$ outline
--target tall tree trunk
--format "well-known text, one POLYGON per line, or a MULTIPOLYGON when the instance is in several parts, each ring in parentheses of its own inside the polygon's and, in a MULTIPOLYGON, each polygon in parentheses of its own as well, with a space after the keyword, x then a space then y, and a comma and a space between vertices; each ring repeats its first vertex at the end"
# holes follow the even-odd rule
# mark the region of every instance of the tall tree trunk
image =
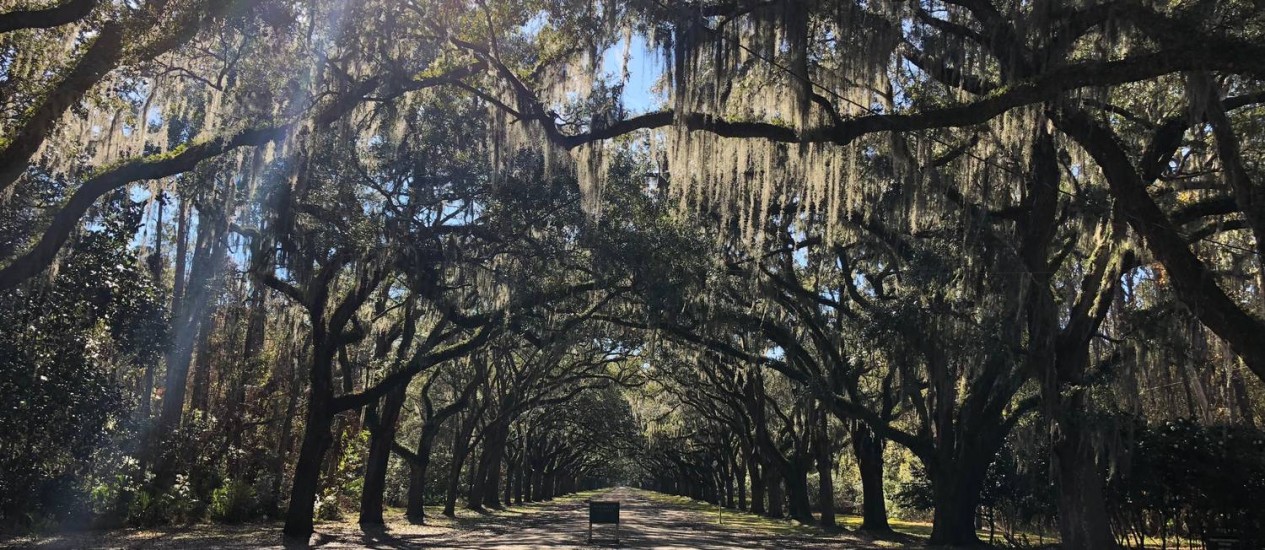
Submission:
POLYGON ((410 462, 409 467, 409 482, 406 499, 406 519, 412 524, 420 525, 425 523, 425 500, 426 478, 430 458, 428 450, 424 455, 419 448, 417 455, 418 460, 416 463, 410 462))
POLYGON ((408 384, 401 384, 382 399, 382 405, 376 419, 370 419, 371 429, 368 455, 366 459, 364 478, 361 497, 359 523, 363 525, 383 525, 383 496, 391 452, 394 445, 398 422, 405 398, 408 384))
POLYGON ((176 253, 174 264, 173 292, 171 298, 171 311, 173 318, 178 315, 182 308, 185 289, 187 257, 189 233, 189 202, 181 197, 178 202, 176 245, 176 253))
MULTIPOLYGON (((1059 493, 1059 519, 1065 548, 1105 549, 1117 547, 1108 519, 1109 517, 1105 504, 1103 475, 1098 465, 1092 442, 1088 440, 1089 428, 1082 426, 1067 431, 1054 441, 1053 448, 1059 493)), ((1078 421, 1065 418, 1061 426, 1073 426, 1078 421)), ((1073 397, 1073 404, 1082 400, 1077 397, 1073 397)))
POLYGON ((463 464, 469 452, 469 445, 476 421, 477 412, 472 412, 466 415, 461 424, 459 429, 454 430, 452 443, 453 457, 449 474, 443 514, 450 517, 455 516, 457 497, 460 487, 460 477, 463 464))
POLYGON ((886 507, 883 474, 883 464, 884 441, 861 421, 849 421, 853 451, 858 467, 862 484, 862 524, 860 529, 873 532, 891 532, 886 507))
MULTIPOLYGON (((969 453, 960 460, 948 461, 941 465, 927 465, 933 488, 934 508, 931 544, 969 546, 981 544, 976 531, 976 514, 987 469, 989 464, 982 457, 985 453, 969 453)), ((993 452, 986 455, 991 457, 993 452)))
POLYGON ((527 463, 524 456, 520 456, 519 465, 515 473, 514 482, 514 505, 521 505, 524 500, 524 483, 526 476, 527 463))
MULTIPOLYGON (((1060 173, 1053 138, 1047 131, 1040 131, 1033 144, 1029 193, 1030 216, 1022 222, 1021 254, 1030 278, 1028 296, 1028 368, 1039 376, 1043 405, 1049 418, 1056 423, 1059 436, 1053 445, 1058 480, 1062 544, 1069 548, 1104 549, 1116 547, 1105 505, 1104 483, 1091 445, 1093 427, 1080 419, 1090 404, 1084 390, 1090 343, 1107 313, 1120 280, 1120 268, 1131 260, 1118 260, 1116 254, 1124 233, 1123 222, 1113 222, 1108 242, 1090 258, 1090 266, 1081 282, 1081 295, 1066 316, 1056 304, 1049 261, 1057 220, 1060 173)), ((1119 144, 1102 142, 1104 137, 1111 142, 1110 132, 1094 136, 1081 135, 1085 127, 1074 122, 1071 128, 1063 128, 1097 160, 1130 224, 1153 246, 1157 236, 1150 227, 1141 227, 1136 216, 1154 205, 1143 187, 1140 200, 1131 200, 1121 187, 1121 168, 1131 173, 1124 178, 1140 183, 1126 157, 1123 165, 1112 162, 1110 150, 1119 144)), ((1187 298, 1184 278, 1160 247, 1150 247, 1166 268, 1180 294, 1187 298)), ((1078 115, 1061 113, 1061 126, 1078 115)))
POLYGON ((557 470, 548 470, 544 477, 544 501, 552 501, 555 496, 557 496, 557 470))
POLYGON ((766 493, 766 486, 762 475, 760 462, 753 451, 746 460, 750 478, 751 499, 750 511, 755 514, 765 514, 767 509, 765 505, 766 493))
POLYGON ((1255 428, 1256 424, 1254 410, 1247 386, 1239 369, 1235 368, 1230 371, 1230 380, 1235 406, 1230 408, 1232 411, 1237 410, 1238 414, 1238 420, 1250 428, 1255 428))
POLYGON ((293 542, 307 544, 313 531, 314 506, 318 492, 321 469, 326 452, 331 446, 333 439, 332 431, 334 416, 332 408, 333 394, 331 377, 332 373, 333 350, 321 345, 319 340, 315 341, 311 386, 309 393, 303 440, 294 472, 290 500, 283 532, 286 538, 293 542))
POLYGON ((737 490, 738 510, 748 510, 746 484, 746 467, 745 460, 740 461, 735 458, 735 470, 737 478, 737 490))
POLYGON ((806 524, 810 524, 814 522, 811 509, 807 480, 808 464, 799 460, 798 456, 792 459, 796 461, 784 473, 784 477, 789 505, 790 516, 800 522, 806 524))
POLYGON ((501 504, 498 500, 500 493, 500 483, 502 476, 502 465, 504 461, 508 428, 505 424, 500 424, 496 430, 485 451, 487 455, 487 470, 484 478, 483 505, 487 507, 500 508, 501 504))
MULTIPOLYGON (((165 194, 160 188, 157 198, 157 210, 155 227, 154 248, 150 261, 151 274, 155 287, 164 288, 166 284, 163 280, 163 264, 162 245, 164 229, 164 207, 166 200, 165 194)), ((151 419, 155 378, 155 371, 159 358, 158 356, 144 358, 145 367, 140 390, 139 417, 146 426, 151 419)))
MULTIPOLYGON (((243 441, 248 405, 246 395, 246 383, 260 368, 260 359, 265 341, 266 313, 265 302, 266 296, 264 287, 253 286, 248 303, 249 310, 246 331, 242 351, 244 372, 235 377, 228 401, 230 430, 229 444, 236 448, 243 448, 243 441)), ((238 468, 241 464, 233 464, 232 467, 238 468)))
POLYGON ((497 506, 497 479, 500 479, 500 468, 502 448, 505 437, 501 420, 492 420, 483 430, 483 450, 479 453, 478 464, 473 476, 467 499, 466 506, 472 510, 483 510, 484 506, 497 506))
POLYGON ((723 461, 724 466, 723 473, 724 501, 724 505, 729 508, 734 508, 735 504, 735 496, 734 485, 735 483, 733 471, 731 467, 731 461, 726 457, 723 461))
POLYGON ((176 472, 172 463, 173 458, 161 454, 162 442, 180 427, 188 383, 188 372, 193 358, 194 346, 202 327, 208 322, 212 310, 210 306, 215 291, 214 284, 226 250, 222 243, 224 224, 207 222, 199 229, 194 261, 196 276, 189 282, 188 295, 178 301, 180 308, 176 316, 173 343, 169 351, 161 413, 155 429, 150 438, 150 456, 158 457, 155 463, 155 485, 165 487, 173 483, 176 472))
POLYGON ((836 527, 834 504, 833 464, 834 462, 829 441, 828 420, 825 414, 821 412, 816 432, 817 440, 814 445, 816 457, 816 465, 819 481, 820 525, 827 528, 832 528, 836 527))
POLYGON ((766 484, 766 492, 768 500, 767 516, 775 518, 780 518, 784 517, 784 496, 782 490, 782 476, 775 471, 771 472, 766 470, 765 480, 766 484))
POLYGON ((416 453, 416 461, 411 463, 406 516, 411 523, 422 524, 425 520, 425 513, 424 508, 427 471, 433 450, 435 441, 443 424, 449 415, 429 418, 423 424, 419 438, 416 453))
POLYGON ((190 410, 205 412, 209 411, 210 397, 211 374, 213 366, 211 347, 211 335, 217 331, 216 309, 208 305, 205 317, 198 332, 198 342, 192 363, 192 367, 194 372, 190 402, 190 410))
POLYGON ((519 466, 516 454, 509 453, 507 444, 507 452, 504 453, 505 473, 502 504, 506 507, 513 505, 513 498, 514 494, 513 487, 519 466))
POLYGON ((545 461, 541 461, 534 471, 533 480, 533 502, 540 502, 544 500, 544 485, 545 481, 544 476, 544 469, 546 465, 545 461))

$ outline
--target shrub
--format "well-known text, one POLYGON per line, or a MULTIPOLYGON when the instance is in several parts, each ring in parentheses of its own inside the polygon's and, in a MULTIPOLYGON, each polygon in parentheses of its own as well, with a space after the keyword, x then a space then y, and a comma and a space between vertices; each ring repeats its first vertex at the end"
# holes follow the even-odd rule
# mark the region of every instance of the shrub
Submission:
POLYGON ((240 480, 230 480, 212 492, 209 510, 211 518, 217 521, 229 523, 238 523, 246 521, 252 518, 256 515, 258 504, 257 493, 252 485, 240 480))

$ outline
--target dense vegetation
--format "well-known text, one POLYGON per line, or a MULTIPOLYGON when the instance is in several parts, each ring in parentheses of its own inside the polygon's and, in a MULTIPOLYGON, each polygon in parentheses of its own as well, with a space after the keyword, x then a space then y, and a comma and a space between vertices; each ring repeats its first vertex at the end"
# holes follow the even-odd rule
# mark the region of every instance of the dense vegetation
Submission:
POLYGON ((603 484, 632 483, 768 515, 833 526, 842 512, 862 515, 864 530, 885 534, 891 515, 932 521, 931 544, 977 545, 981 528, 998 544, 1026 545, 1053 535, 1068 548, 1165 546, 1227 535, 1247 548, 1265 544, 1265 269, 1265 117, 1265 8, 1249 1, 773 0, 477 0, 0 0, 0 525, 4 531, 284 518, 286 537, 307 541, 317 520, 355 514, 366 529, 384 524, 384 505, 400 506, 419 524, 435 509, 504 507, 603 484))

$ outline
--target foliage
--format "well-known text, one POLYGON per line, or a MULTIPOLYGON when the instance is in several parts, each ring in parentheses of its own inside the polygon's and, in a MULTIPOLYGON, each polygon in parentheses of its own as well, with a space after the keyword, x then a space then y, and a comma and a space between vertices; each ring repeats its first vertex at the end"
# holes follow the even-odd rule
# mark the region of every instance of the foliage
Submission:
POLYGON ((258 512, 258 503, 255 488, 250 484, 240 480, 230 480, 212 493, 210 505, 208 511, 212 519, 228 523, 239 523, 256 519, 258 512))
POLYGON ((1217 533, 1240 537, 1246 548, 1261 544, 1265 531, 1265 504, 1259 496, 1265 493, 1265 432, 1245 426, 1225 425, 1205 425, 1190 419, 1180 419, 1146 426, 1135 434, 1136 441, 1129 455, 1128 468, 1113 483, 1111 497, 1117 523, 1122 532, 1169 538, 1178 536, 1201 540, 1217 533))
POLYGON ((25 523, 47 514, 62 520, 77 512, 73 503, 81 498, 80 479, 88 473, 97 448, 130 423, 129 412, 135 407, 123 385, 134 375, 133 366, 144 361, 153 361, 164 340, 165 322, 160 303, 161 291, 129 249, 130 240, 141 218, 138 208, 112 207, 103 214, 99 229, 84 234, 51 281, 39 281, 0 297, 0 315, 7 329, 0 331, 0 411, 0 432, 5 433, 0 452, 0 523, 25 523))

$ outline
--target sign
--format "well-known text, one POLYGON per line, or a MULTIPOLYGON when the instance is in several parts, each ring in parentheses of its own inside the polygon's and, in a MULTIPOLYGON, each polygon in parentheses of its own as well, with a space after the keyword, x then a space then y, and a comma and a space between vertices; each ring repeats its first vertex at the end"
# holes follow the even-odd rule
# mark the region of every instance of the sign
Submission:
POLYGON ((594 524, 615 524, 615 542, 619 543, 620 507, 620 501, 589 501, 589 541, 593 542, 592 532, 594 524))
POLYGON ((620 516, 620 502, 616 501, 590 501, 589 512, 589 517, 590 523, 601 524, 618 524, 620 516))

